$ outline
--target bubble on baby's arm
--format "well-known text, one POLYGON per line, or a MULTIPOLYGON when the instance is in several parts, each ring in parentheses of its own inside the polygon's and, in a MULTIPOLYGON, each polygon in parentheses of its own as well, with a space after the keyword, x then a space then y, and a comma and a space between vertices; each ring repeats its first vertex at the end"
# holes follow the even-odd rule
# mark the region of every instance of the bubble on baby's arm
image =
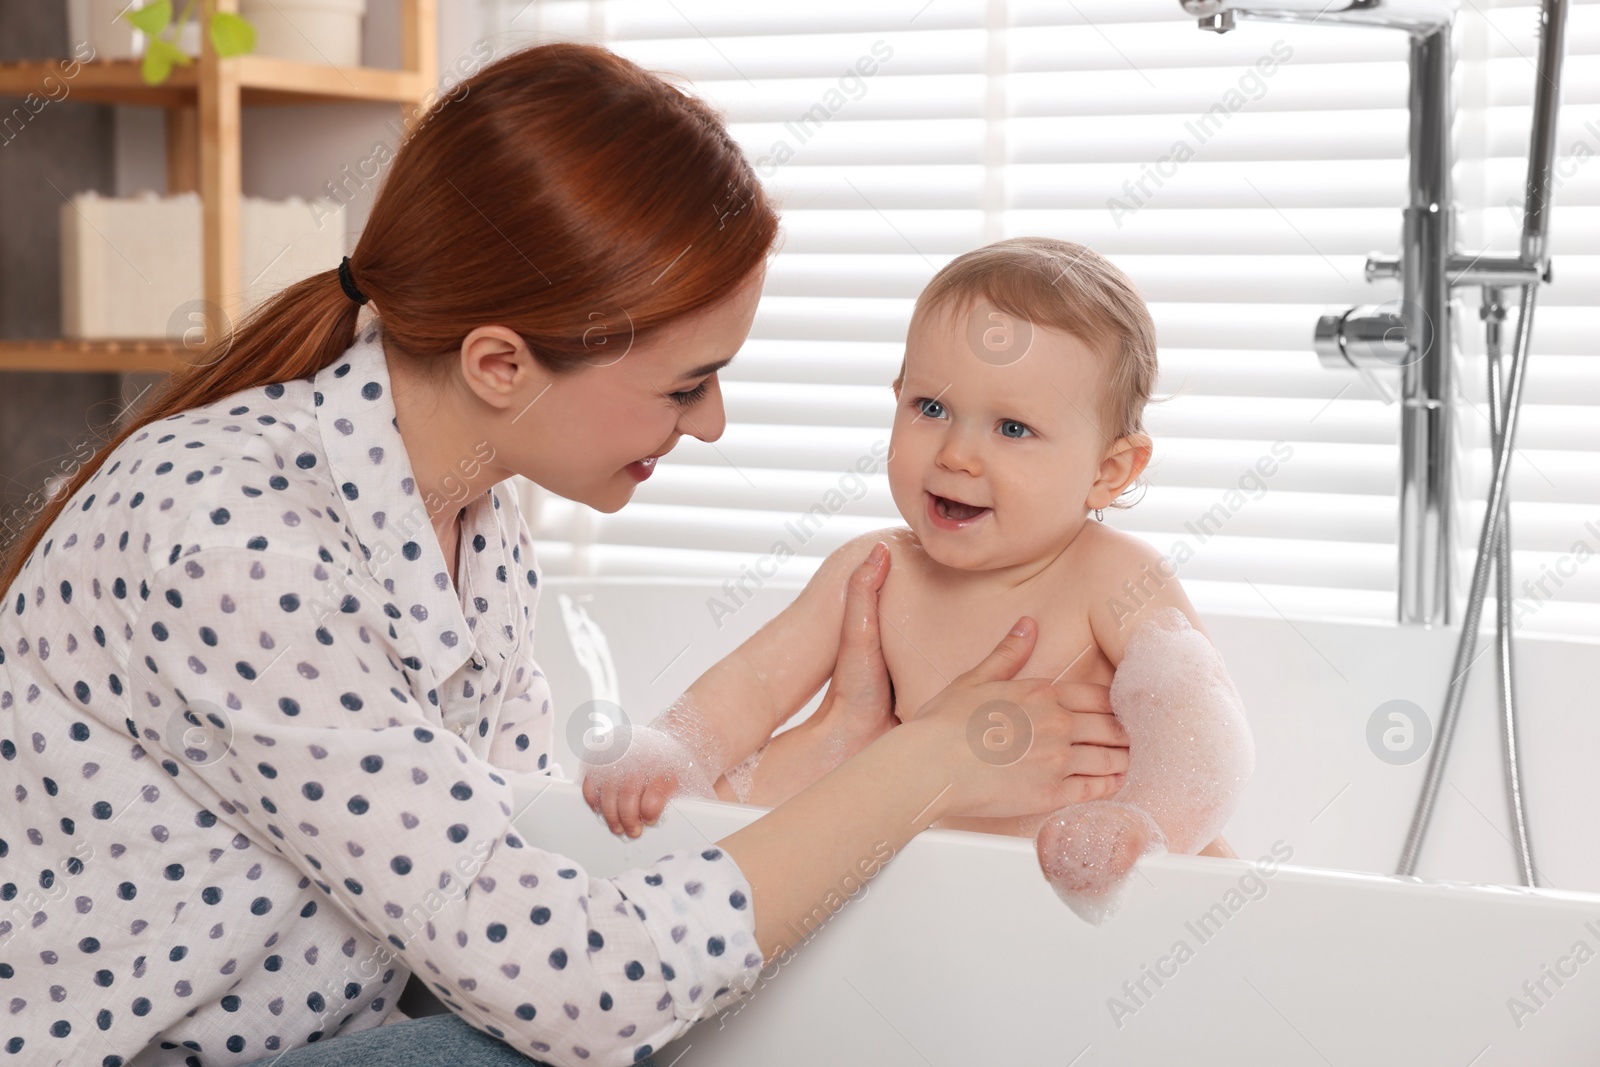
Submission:
POLYGON ((1077 915, 1092 923, 1102 923, 1119 909, 1131 870, 1143 856, 1166 851, 1166 838, 1153 818, 1141 808, 1115 801, 1096 801, 1066 807, 1048 817, 1036 835, 1036 849, 1042 870, 1058 895, 1077 915))
POLYGON ((567 719, 566 729, 568 744, 585 769, 609 765, 622 758, 629 749, 633 727, 625 711, 615 702, 604 699, 593 699, 579 706, 567 719))
POLYGON ((1161 609, 1133 634, 1111 684, 1111 707, 1130 736, 1130 767, 1118 800, 1145 808, 1163 829, 1173 852, 1193 855, 1208 844, 1222 831, 1254 769, 1254 746, 1242 703, 1221 657, 1209 640, 1191 627, 1180 610, 1161 609))
POLYGON ((767 744, 764 744, 739 764, 729 769, 725 775, 738 803, 748 803, 752 792, 755 768, 767 749, 767 744))
POLYGON ((1054 814, 1040 829, 1036 841, 1042 868, 1063 899, 1089 921, 1101 922, 1115 911, 1128 873, 1139 858, 1151 851, 1152 828, 1168 851, 1194 855, 1217 837, 1235 809, 1254 768, 1254 747, 1241 701, 1214 646, 1175 608, 1150 612, 1132 634, 1110 688, 1112 709, 1130 737, 1129 765, 1124 784, 1112 800, 1072 806, 1054 814), (1106 804, 1120 805, 1115 815, 1106 804))
POLYGON ((721 776, 725 762, 725 745, 711 724, 686 697, 681 697, 651 723, 651 728, 657 729, 677 741, 689 760, 692 782, 684 782, 686 790, 708 798, 715 798, 714 781, 721 776), (703 780, 703 790, 698 783, 703 780))
POLYGON ((645 726, 630 725, 621 709, 613 704, 602 710, 581 745, 575 743, 585 777, 597 786, 662 779, 669 775, 676 778, 679 792, 715 799, 714 781, 720 773, 721 743, 702 716, 682 700, 645 726))
POLYGON ((635 726, 629 732, 627 751, 622 757, 604 765, 584 765, 587 778, 599 785, 660 779, 668 775, 675 776, 680 792, 708 798, 715 798, 714 789, 704 769, 695 759, 691 751, 678 736, 650 726, 635 726))

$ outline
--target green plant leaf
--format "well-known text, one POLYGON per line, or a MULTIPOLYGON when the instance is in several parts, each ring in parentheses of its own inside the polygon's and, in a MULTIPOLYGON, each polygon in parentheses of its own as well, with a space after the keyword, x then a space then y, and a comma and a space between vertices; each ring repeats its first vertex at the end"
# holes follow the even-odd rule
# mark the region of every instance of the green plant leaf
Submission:
POLYGON ((122 17, 140 31, 152 38, 160 34, 172 21, 172 9, 170 0, 157 0, 136 10, 130 10, 123 13, 122 17))
POLYGON ((245 19, 235 14, 223 12, 217 12, 211 16, 209 31, 214 46, 218 55, 224 57, 248 53, 254 50, 256 43, 256 33, 252 25, 245 19))
POLYGON ((152 37, 147 40, 146 49, 142 60, 141 69, 143 80, 148 84, 160 84, 167 80, 174 65, 188 66, 191 62, 190 57, 174 44, 152 37))

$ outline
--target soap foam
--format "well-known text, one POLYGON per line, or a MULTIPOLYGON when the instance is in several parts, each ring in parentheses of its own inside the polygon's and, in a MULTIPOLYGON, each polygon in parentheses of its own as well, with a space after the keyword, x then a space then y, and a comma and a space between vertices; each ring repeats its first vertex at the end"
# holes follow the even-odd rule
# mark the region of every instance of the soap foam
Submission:
POLYGON ((1216 838, 1230 817, 1254 769, 1254 747, 1240 699, 1214 646, 1175 608, 1155 611, 1132 635, 1111 687, 1111 708, 1131 739, 1125 783, 1113 799, 1069 806, 1051 815, 1038 830, 1036 846, 1042 869, 1066 904, 1087 921, 1099 923, 1118 908, 1127 875, 1140 857, 1161 850, 1194 855, 1216 838))
POLYGON ((615 729, 624 732, 625 751, 621 757, 602 765, 582 764, 583 774, 601 787, 627 782, 660 778, 669 774, 676 776, 680 792, 715 800, 714 780, 722 773, 721 745, 708 723, 688 702, 681 699, 646 726, 621 725, 615 729))
POLYGON ((726 777, 737 801, 741 803, 748 803, 752 791, 755 768, 766 750, 767 744, 763 745, 737 765, 727 770, 726 777))
POLYGON ((1160 827, 1144 809, 1126 803, 1104 800, 1069 806, 1049 815, 1035 839, 1041 867, 1056 892, 1079 916, 1092 923, 1101 923, 1118 909, 1127 883, 1127 875, 1143 856, 1168 850, 1168 842, 1160 827))

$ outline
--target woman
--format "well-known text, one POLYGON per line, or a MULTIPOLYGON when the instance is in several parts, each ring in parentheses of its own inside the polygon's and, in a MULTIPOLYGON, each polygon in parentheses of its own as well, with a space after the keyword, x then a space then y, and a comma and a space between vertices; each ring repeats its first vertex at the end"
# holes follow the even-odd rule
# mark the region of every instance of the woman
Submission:
POLYGON ((545 681, 530 656, 537 577, 528 530, 501 482, 515 474, 604 511, 616 511, 683 433, 714 441, 725 425, 716 376, 748 335, 778 220, 737 147, 708 107, 603 49, 553 44, 513 55, 481 72, 427 116, 400 150, 353 255, 339 267, 287 288, 198 366, 182 373, 60 493, 0 571, 0 750, 11 800, 1 800, 0 1048, 22 1062, 235 1064, 637 1062, 743 989, 819 901, 885 843, 891 850, 943 815, 1039 812, 1114 792, 1127 744, 1100 688, 1008 681, 1032 646, 1026 619, 983 665, 945 690, 913 722, 891 729, 872 602, 883 568, 863 567, 849 613, 838 692, 772 756, 804 764, 841 732, 853 757, 768 815, 713 847, 602 880, 519 840, 505 772, 547 772, 554 718, 545 681), (1012 700, 1032 717, 1036 744, 1008 768, 974 759, 965 742, 967 716, 993 699, 1012 700), (376 1029, 414 972, 454 1013, 376 1029), (377 312, 355 336, 362 305, 377 312))

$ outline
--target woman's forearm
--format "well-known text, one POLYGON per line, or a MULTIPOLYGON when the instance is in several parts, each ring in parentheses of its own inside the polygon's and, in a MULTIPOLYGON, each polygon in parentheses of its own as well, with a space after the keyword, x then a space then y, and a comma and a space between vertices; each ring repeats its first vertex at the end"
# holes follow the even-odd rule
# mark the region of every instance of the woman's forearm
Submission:
MULTIPOLYGON (((888 731, 858 754, 781 802, 782 806, 719 842, 741 869, 752 886, 757 940, 766 961, 807 938, 914 835, 945 814, 952 778, 942 763, 954 746, 931 725, 912 723, 888 731)), ((773 744, 805 728, 804 723, 774 739, 773 744)), ((778 790, 778 776, 771 777, 772 789, 778 790)))

